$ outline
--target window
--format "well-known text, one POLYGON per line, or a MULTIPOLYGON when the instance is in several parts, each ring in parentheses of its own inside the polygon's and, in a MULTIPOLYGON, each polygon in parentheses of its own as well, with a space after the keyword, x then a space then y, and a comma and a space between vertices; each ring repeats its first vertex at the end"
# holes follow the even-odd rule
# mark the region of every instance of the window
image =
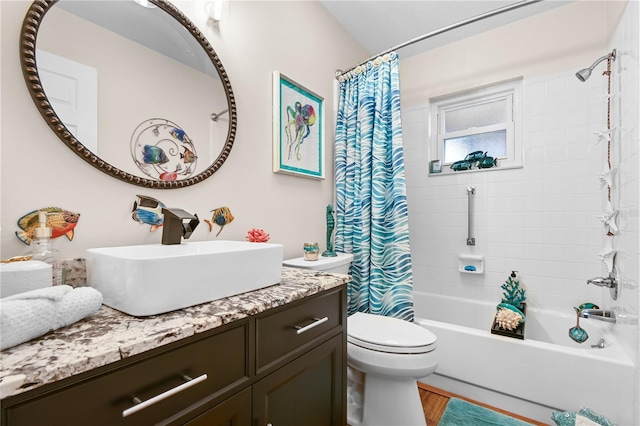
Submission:
POLYGON ((486 168, 479 168, 477 162, 468 164, 471 168, 467 169, 465 165, 457 170, 483 170, 522 167, 521 141, 519 135, 519 103, 521 88, 521 80, 518 80, 456 94, 431 99, 431 121, 433 128, 430 145, 430 160, 442 160, 442 174, 453 173, 451 166, 458 161, 466 160, 469 153, 482 152, 475 155, 476 159, 485 155, 497 159, 496 163, 486 162, 482 165, 486 168))

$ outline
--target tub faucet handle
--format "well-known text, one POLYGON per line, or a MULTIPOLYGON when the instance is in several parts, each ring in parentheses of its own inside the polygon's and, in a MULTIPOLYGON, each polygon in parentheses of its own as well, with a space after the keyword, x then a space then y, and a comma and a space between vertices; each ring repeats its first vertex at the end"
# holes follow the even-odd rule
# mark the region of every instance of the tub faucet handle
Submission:
POLYGON ((593 284, 597 286, 611 288, 613 288, 617 286, 617 282, 615 278, 613 277, 598 277, 587 280, 587 284, 593 284))
POLYGON ((610 272, 608 277, 597 277, 587 280, 587 285, 592 284, 597 286, 609 288, 611 297, 613 300, 617 300, 618 294, 619 285, 618 281, 616 277, 616 271, 615 266, 611 272, 610 272))

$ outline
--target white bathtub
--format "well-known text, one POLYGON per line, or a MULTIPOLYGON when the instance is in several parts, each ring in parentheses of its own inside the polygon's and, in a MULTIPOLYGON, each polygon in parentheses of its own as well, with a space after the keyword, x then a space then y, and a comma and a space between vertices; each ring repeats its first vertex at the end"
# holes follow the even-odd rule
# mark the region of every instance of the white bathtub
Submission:
POLYGON ((436 373, 419 381, 551 424, 551 410, 578 410, 584 406, 605 415, 619 425, 631 425, 633 421, 633 382, 635 370, 633 363, 611 332, 613 324, 591 319, 581 319, 580 326, 588 332, 590 338, 583 344, 574 343, 568 336, 568 330, 575 325, 576 317, 569 306, 567 314, 527 308, 524 340, 490 334, 490 330, 495 310, 495 304, 480 303, 472 300, 419 292, 414 292, 415 322, 435 333, 440 360, 436 373), (605 349, 592 348, 602 337, 607 344, 605 349))

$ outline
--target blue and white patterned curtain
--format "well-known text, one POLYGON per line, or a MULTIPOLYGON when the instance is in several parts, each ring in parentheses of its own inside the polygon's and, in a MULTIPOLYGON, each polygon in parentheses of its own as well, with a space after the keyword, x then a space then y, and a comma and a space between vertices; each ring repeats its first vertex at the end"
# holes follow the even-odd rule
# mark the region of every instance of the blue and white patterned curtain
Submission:
POLYGON ((397 54, 391 53, 356 69, 340 79, 340 92, 336 131, 335 154, 336 182, 336 225, 335 246, 337 251, 353 253, 354 259, 351 269, 353 279, 348 288, 348 314, 360 311, 413 321, 412 276, 401 125, 399 70, 397 54))

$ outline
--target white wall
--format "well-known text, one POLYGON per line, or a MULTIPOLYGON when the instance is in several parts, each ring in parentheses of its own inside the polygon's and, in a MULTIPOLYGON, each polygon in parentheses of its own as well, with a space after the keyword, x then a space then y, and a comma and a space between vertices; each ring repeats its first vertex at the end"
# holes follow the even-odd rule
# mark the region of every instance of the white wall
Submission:
MULTIPOLYGON (((638 314, 638 197, 638 26, 638 2, 578 1, 483 34, 401 61, 403 124, 412 258, 416 291, 498 302, 502 294, 501 286, 511 270, 518 270, 528 295, 528 302, 535 307, 570 312, 580 303, 593 300, 604 308, 616 307, 626 316, 615 327, 630 355, 638 362, 638 325, 632 321, 638 314), (523 122, 524 168, 432 176, 428 173, 429 150, 428 98, 518 77, 523 77, 523 122), (604 167, 607 157, 605 144, 596 144, 595 132, 606 128, 606 78, 600 74, 606 69, 606 62, 600 64, 586 83, 579 82, 573 74, 616 47, 619 58, 613 65, 613 92, 618 93, 612 113, 612 126, 618 125, 622 131, 612 150, 612 162, 620 167, 613 193, 614 200, 620 208, 620 235, 614 238, 615 248, 619 250, 617 262, 623 287, 621 297, 614 303, 607 290, 585 285, 588 278, 607 274, 597 254, 603 249, 605 231, 597 216, 603 212, 606 195, 596 176, 604 167), (482 275, 463 274, 458 271, 458 255, 467 253, 480 254, 486 258, 486 272, 482 275), (467 246, 467 186, 475 186, 475 247, 467 246)), ((624 395, 638 422, 638 380, 636 376, 636 395, 624 395)))
MULTIPOLYGON (((174 190, 151 190, 124 183, 98 171, 80 159, 53 134, 34 106, 24 83, 19 63, 18 46, 20 26, 30 3, 26 1, 1 1, 2 54, 1 73, 2 98, 1 103, 1 258, 24 253, 29 248, 15 238, 16 222, 25 213, 47 206, 55 206, 81 213, 74 240, 70 243, 64 236, 56 240, 57 247, 67 256, 84 256, 85 248, 160 242, 161 231, 150 233, 148 227, 131 220, 131 208, 137 194, 152 196, 171 206, 179 207, 209 219, 211 209, 228 205, 236 219, 217 238, 243 240, 249 228, 262 228, 271 234, 271 241, 285 244, 285 257, 300 257, 303 241, 318 241, 323 248, 325 239, 325 207, 333 199, 333 72, 368 56, 317 2, 295 2, 253 1, 231 2, 230 17, 217 26, 207 20, 201 2, 191 1, 174 2, 204 33, 216 50, 228 74, 236 97, 238 110, 238 129, 236 141, 227 162, 210 178, 192 187, 174 190), (325 98, 326 179, 322 181, 271 173, 272 114, 271 73, 277 70, 325 98)), ((215 239, 202 223, 190 239, 195 240, 215 239)))
POLYGON ((404 59, 401 50, 402 103, 404 107, 422 104, 429 98, 521 76, 532 78, 578 67, 582 68, 589 65, 607 49, 607 42, 623 11, 626 1, 577 0, 577 1, 512 23, 430 51, 404 59))

